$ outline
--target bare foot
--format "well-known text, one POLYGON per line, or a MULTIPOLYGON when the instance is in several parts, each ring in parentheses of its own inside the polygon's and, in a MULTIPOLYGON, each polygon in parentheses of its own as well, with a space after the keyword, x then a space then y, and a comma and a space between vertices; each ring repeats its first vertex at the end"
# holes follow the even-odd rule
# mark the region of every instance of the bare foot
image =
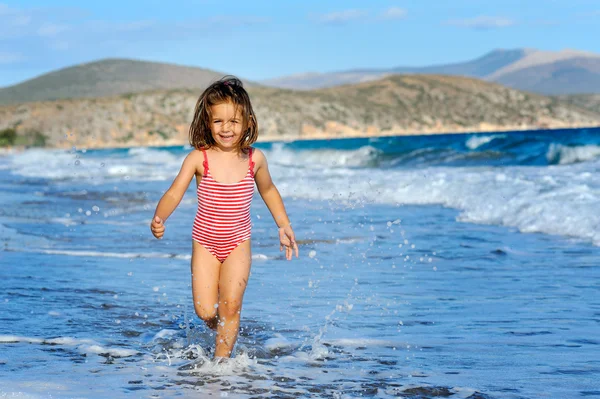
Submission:
POLYGON ((227 363, 230 359, 231 358, 225 357, 215 356, 214 359, 215 364, 217 365, 227 363))

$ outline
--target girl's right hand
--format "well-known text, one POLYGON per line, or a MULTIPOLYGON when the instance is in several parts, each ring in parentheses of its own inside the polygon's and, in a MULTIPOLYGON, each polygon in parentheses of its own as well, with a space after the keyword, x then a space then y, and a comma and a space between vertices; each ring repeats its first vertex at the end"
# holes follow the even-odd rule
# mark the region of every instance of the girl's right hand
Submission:
POLYGON ((279 228, 280 250, 281 251, 285 248, 286 255, 286 259, 291 261, 294 251, 297 258, 299 253, 298 246, 295 239, 295 235, 292 229, 291 224, 283 227, 279 228))
POLYGON ((155 216, 152 221, 150 226, 152 234, 153 234, 155 238, 160 239, 164 236, 165 227, 161 218, 157 216, 155 216))

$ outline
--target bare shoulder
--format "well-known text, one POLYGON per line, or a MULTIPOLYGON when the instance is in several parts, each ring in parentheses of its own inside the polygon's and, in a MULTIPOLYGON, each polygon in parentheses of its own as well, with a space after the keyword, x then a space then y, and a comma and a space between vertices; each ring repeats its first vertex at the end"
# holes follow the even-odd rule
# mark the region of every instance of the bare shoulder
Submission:
POLYGON ((202 164, 203 160, 203 155, 201 151, 197 149, 192 149, 188 154, 185 159, 185 162, 202 164))
POLYGON ((203 155, 201 151, 201 150, 195 148, 191 150, 186 157, 192 160, 202 159, 203 155))
POLYGON ((257 169, 266 164, 266 157, 264 153, 264 152, 257 148, 253 147, 253 153, 252 157, 257 169))
POLYGON ((193 150, 189 152, 184 161, 183 166, 187 168, 194 169, 198 173, 202 173, 203 165, 203 155, 201 151, 197 149, 193 149, 193 150))

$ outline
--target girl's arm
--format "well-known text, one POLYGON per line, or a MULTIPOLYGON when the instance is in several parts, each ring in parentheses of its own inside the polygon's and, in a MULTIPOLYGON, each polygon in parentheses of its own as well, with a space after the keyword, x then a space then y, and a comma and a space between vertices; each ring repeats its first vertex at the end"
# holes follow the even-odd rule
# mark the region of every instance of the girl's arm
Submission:
POLYGON ((180 203, 191 181, 197 173, 202 173, 202 171, 198 171, 198 165, 202 165, 202 155, 199 151, 194 150, 186 157, 178 174, 170 187, 161 198, 157 205, 151 225, 152 232, 156 238, 161 238, 164 233, 164 223, 180 203))
POLYGON ((268 169, 268 165, 265 157, 261 150, 255 149, 254 159, 257 169, 255 173, 255 181, 259 192, 279 229, 280 243, 280 250, 286 247, 286 258, 290 260, 294 250, 297 258, 298 256, 298 248, 292 227, 280 194, 273 182, 268 169))

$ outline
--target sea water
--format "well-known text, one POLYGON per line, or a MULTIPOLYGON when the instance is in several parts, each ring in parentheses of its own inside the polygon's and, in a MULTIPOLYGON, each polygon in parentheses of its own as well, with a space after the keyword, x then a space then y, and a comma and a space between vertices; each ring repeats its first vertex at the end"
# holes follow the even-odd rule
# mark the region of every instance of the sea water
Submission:
POLYGON ((557 398, 600 397, 600 219, 600 129, 421 136, 259 143, 284 200, 300 245, 300 258, 286 261, 279 249, 276 226, 258 194, 253 203, 252 273, 244 300, 240 335, 233 360, 223 363, 212 362, 214 336, 193 313, 190 271, 191 227, 197 204, 193 184, 168 222, 164 240, 154 240, 148 227, 157 202, 174 178, 190 147, 4 151, 0 159, 0 397, 39 398, 172 397, 299 398, 557 398))

